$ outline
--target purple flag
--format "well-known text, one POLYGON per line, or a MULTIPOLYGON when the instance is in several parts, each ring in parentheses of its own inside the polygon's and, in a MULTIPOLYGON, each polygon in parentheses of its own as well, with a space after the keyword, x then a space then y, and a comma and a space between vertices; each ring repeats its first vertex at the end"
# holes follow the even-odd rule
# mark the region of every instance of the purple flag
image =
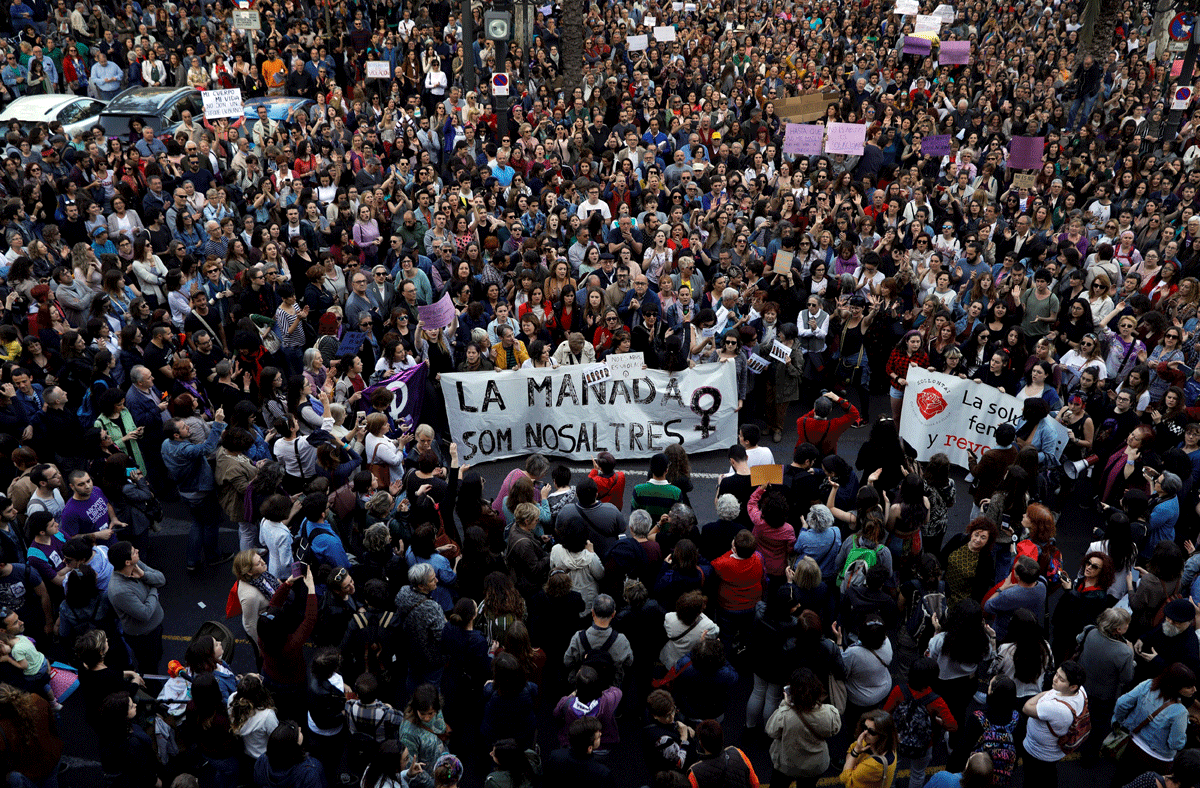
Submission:
POLYGON ((421 412, 428 370, 427 363, 422 363, 413 368, 401 371, 377 384, 367 387, 363 392, 363 399, 368 401, 373 390, 386 387, 394 393, 394 399, 388 415, 398 428, 402 424, 410 428, 420 423, 421 412))
POLYGON ((951 151, 950 135, 931 135, 923 138, 921 146, 921 154, 929 156, 945 156, 950 155, 951 151))
POLYGON ((941 41, 939 51, 939 61, 941 65, 968 65, 970 61, 971 41, 941 41))
POLYGON ((923 56, 928 56, 931 51, 931 43, 928 39, 912 36, 905 36, 903 50, 903 54, 909 54, 923 56))
POLYGON ((1010 169, 1029 169, 1033 170, 1040 169, 1043 163, 1044 137, 1031 137, 1015 136, 1011 139, 1009 151, 1010 155, 1007 165, 1010 169))

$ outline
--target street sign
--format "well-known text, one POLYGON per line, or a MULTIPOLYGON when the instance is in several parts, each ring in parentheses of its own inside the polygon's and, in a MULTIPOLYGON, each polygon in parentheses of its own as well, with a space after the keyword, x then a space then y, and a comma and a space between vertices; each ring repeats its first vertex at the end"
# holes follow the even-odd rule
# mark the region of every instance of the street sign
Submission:
POLYGON ((493 75, 492 80, 492 93, 496 96, 508 96, 510 91, 508 74, 501 72, 493 75))
POLYGON ((1192 13, 1185 11, 1177 14, 1170 22, 1168 28, 1168 34, 1171 39, 1175 41, 1187 41, 1191 39, 1195 24, 1195 19, 1192 13))
POLYGON ((260 13, 258 11, 235 9, 232 12, 233 27, 236 29, 260 31, 262 29, 260 13))
POLYGON ((1185 110, 1191 102, 1194 94, 1193 86, 1180 86, 1175 90, 1171 110, 1185 110))

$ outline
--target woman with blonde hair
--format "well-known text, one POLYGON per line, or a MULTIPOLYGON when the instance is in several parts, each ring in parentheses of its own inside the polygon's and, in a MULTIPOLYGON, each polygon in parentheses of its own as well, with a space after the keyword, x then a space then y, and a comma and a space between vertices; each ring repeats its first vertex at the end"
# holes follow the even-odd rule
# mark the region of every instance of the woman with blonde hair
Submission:
POLYGON ((266 562, 256 549, 246 549, 236 554, 232 563, 232 571, 236 581, 237 596, 241 609, 243 626, 247 634, 258 663, 261 670, 261 657, 258 647, 258 621, 260 613, 266 609, 272 596, 282 584, 281 580, 269 572, 266 562))

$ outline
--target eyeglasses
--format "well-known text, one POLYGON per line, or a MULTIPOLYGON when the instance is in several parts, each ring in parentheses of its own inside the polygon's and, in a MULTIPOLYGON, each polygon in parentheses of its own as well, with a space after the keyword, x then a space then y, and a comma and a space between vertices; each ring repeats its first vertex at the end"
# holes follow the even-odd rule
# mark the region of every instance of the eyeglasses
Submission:
POLYGON ((611 316, 605 318, 606 322, 616 322, 620 319, 619 318, 611 316))
POLYGON ((348 570, 345 568, 339 568, 337 572, 333 576, 331 579, 331 583, 340 583, 345 580, 348 575, 348 570))

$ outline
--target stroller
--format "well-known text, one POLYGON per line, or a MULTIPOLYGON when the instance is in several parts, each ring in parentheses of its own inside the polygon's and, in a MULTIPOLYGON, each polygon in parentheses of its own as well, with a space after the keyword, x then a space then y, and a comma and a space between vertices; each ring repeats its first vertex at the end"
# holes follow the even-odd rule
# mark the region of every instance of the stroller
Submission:
MULTIPOLYGON (((179 754, 176 732, 183 719, 186 708, 191 699, 191 677, 185 667, 177 660, 172 660, 168 666, 168 676, 146 676, 147 681, 153 678, 165 681, 155 701, 154 732, 160 762, 166 764, 179 754)), ((207 621, 200 626, 188 646, 203 636, 211 636, 221 644, 227 661, 232 661, 236 647, 236 641, 232 633, 221 621, 207 621)))

